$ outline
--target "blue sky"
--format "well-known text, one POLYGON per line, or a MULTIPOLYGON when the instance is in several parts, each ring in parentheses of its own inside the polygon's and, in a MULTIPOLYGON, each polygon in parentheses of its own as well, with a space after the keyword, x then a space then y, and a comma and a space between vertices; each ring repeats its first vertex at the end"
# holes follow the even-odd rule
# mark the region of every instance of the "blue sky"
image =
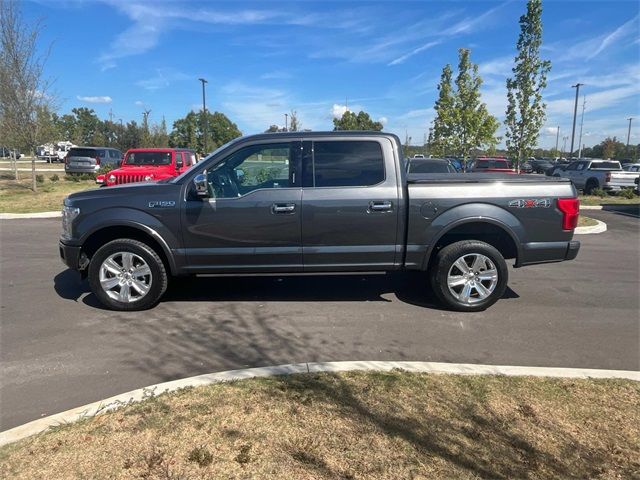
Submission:
MULTIPOLYGON (((60 112, 79 106, 93 107, 101 118, 108 118, 110 109, 115 119, 141 121, 143 110, 151 110, 150 119, 157 123, 164 114, 169 125, 190 110, 201 108, 200 76, 207 79, 207 108, 224 112, 247 134, 263 131, 271 124, 283 124, 286 111, 297 110, 303 128, 331 130, 333 117, 345 111, 363 109, 385 124, 385 130, 404 136, 407 131, 414 144, 421 144, 431 120, 440 72, 446 63, 456 64, 458 47, 470 48, 484 80, 482 95, 491 113, 503 120, 506 103, 505 79, 511 70, 519 28, 518 19, 525 10, 525 1, 487 2, 483 1, 339 2, 289 2, 98 0, 41 0, 24 2, 24 15, 29 21, 42 20, 41 47, 52 46, 45 73, 55 81, 54 90, 60 95, 60 112)), ((626 141, 628 116, 640 117, 640 34, 639 3, 635 1, 544 1, 544 44, 542 53, 553 65, 545 95, 548 117, 538 143, 547 148, 555 145, 556 125, 561 127, 561 137, 571 134, 575 82, 585 83, 586 104, 583 141, 588 147, 613 134, 626 141)), ((640 143, 640 118, 632 129, 632 142, 640 143)))

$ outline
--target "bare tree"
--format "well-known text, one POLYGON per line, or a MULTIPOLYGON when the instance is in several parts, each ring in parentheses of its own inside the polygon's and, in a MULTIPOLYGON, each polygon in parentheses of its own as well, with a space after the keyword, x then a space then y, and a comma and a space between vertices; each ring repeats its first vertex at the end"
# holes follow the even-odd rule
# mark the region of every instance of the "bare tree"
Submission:
MULTIPOLYGON (((41 28, 40 22, 28 23, 24 21, 18 0, 0 0, 0 129, 3 141, 14 148, 18 147, 27 152, 33 152, 38 144, 50 139, 51 132, 50 125, 51 113, 54 108, 54 97, 50 91, 51 84, 43 75, 44 65, 48 56, 48 51, 40 56, 37 51, 38 39, 41 28)), ((35 157, 32 161, 32 189, 36 192, 35 157)))

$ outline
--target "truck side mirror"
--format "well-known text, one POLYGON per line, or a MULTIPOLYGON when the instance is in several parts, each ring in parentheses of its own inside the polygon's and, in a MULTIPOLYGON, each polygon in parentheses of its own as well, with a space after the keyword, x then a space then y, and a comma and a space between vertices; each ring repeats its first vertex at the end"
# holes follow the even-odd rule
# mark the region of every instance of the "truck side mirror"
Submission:
POLYGON ((206 198, 210 196, 209 194, 207 176, 203 174, 199 174, 194 177, 193 182, 197 196, 202 198, 206 198))
POLYGON ((177 169, 181 169, 183 166, 183 161, 181 160, 177 160, 176 163, 176 167, 177 169))

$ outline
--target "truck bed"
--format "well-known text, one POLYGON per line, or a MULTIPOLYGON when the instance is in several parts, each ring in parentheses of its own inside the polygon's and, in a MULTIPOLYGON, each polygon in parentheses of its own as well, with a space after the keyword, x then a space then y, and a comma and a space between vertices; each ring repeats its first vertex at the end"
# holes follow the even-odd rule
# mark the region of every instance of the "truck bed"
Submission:
POLYGON ((569 179, 558 177, 548 177, 543 175, 531 174, 522 175, 512 174, 490 173, 464 173, 442 174, 416 174, 409 173, 407 176, 407 182, 411 184, 432 183, 493 183, 497 182, 506 183, 521 183, 519 184, 542 183, 569 183, 569 179))

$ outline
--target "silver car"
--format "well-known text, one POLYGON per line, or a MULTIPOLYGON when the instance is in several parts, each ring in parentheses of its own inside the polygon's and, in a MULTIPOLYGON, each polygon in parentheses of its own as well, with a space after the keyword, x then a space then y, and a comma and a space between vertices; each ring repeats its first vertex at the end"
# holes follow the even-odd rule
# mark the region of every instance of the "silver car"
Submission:
POLYGON ((95 173, 102 167, 106 165, 117 167, 121 164, 123 156, 121 151, 113 148, 105 147, 72 147, 65 158, 65 173, 75 173, 79 174, 86 173, 95 173))

